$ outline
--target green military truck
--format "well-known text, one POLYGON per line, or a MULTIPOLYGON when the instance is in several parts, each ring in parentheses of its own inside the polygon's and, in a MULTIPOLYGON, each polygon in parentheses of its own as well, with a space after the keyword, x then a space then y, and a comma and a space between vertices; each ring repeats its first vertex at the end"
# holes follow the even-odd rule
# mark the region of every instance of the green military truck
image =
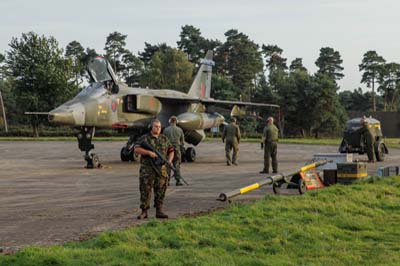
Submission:
POLYGON ((388 154, 388 150, 385 144, 381 128, 380 121, 377 120, 371 117, 367 118, 363 118, 355 118, 348 121, 345 128, 342 141, 339 148, 339 153, 355 153, 362 154, 366 153, 365 141, 362 133, 361 133, 363 125, 362 124, 362 120, 365 120, 374 137, 374 150, 377 161, 384 161, 385 154, 388 154))

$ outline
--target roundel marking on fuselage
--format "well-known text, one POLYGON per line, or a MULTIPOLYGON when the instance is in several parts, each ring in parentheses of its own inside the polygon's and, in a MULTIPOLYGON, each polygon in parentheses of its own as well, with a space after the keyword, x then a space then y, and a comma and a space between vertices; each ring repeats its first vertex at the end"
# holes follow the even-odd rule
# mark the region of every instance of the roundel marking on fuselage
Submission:
POLYGON ((117 108, 117 104, 116 100, 113 99, 111 103, 111 108, 113 112, 116 112, 117 108))

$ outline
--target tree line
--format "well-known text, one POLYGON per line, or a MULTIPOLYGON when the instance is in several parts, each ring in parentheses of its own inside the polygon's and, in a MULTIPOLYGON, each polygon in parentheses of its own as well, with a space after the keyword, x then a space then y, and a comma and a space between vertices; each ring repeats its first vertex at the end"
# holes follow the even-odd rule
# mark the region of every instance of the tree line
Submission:
POLYGON ((347 118, 346 111, 353 110, 363 111, 374 110, 397 110, 399 106, 400 65, 396 63, 388 63, 374 51, 366 51, 358 68, 362 73, 362 80, 372 92, 364 92, 359 88, 352 91, 339 91, 338 80, 344 77, 341 54, 330 47, 322 47, 315 62, 318 70, 311 74, 304 66, 300 57, 295 59, 289 63, 283 54, 283 50, 275 44, 257 44, 245 34, 233 28, 224 33, 225 41, 204 38, 199 28, 186 24, 181 29, 176 48, 163 43, 156 44, 144 43, 144 49, 136 55, 127 48, 126 40, 127 36, 119 32, 112 32, 106 38, 103 52, 99 52, 89 47, 85 48, 76 40, 72 41, 63 49, 54 37, 41 36, 33 32, 24 33, 18 38, 12 38, 8 50, 0 54, 0 90, 3 96, 9 124, 31 123, 37 131, 38 117, 32 119, 23 115, 24 111, 39 111, 46 112, 71 98, 87 84, 88 77, 85 69, 88 62, 97 55, 104 55, 109 61, 119 79, 131 86, 147 87, 157 89, 171 89, 186 92, 189 88, 200 60, 209 49, 214 51, 215 70, 212 77, 212 88, 211 97, 219 99, 273 103, 281 105, 280 113, 274 115, 280 117, 282 131, 287 135, 335 134, 341 131, 347 118))

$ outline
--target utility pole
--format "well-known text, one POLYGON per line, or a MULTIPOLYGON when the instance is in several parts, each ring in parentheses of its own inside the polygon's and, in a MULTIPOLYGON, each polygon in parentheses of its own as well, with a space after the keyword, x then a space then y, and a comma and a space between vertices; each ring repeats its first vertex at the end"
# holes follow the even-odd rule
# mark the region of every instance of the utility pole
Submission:
POLYGON ((4 121, 5 132, 7 133, 8 131, 8 127, 7 123, 5 110, 4 105, 4 104, 1 91, 0 92, 0 105, 2 112, 3 119, 4 121))

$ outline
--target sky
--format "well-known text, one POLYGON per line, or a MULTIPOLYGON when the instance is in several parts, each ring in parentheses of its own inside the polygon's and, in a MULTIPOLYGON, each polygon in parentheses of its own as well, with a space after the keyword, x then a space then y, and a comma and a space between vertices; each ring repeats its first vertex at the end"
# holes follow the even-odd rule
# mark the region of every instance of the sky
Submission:
POLYGON ((95 48, 98 53, 103 53, 106 37, 112 32, 117 31, 128 36, 126 40, 127 48, 136 54, 144 49, 144 42, 155 44, 166 42, 170 46, 176 47, 182 25, 192 25, 200 29, 204 38, 225 40, 224 33, 231 29, 235 29, 248 35, 250 39, 260 45, 276 44, 283 49, 283 57, 288 58, 288 64, 297 57, 303 58, 303 63, 311 74, 317 70, 315 64, 320 48, 329 46, 341 53, 345 77, 338 82, 342 90, 351 90, 361 87, 365 90, 365 86, 360 84, 361 76, 357 66, 361 63, 363 54, 369 50, 374 50, 389 62, 400 62, 400 34, 399 19, 400 1, 392 0, 275 0, 204 0, 200 1, 188 0, 144 0, 84 1, 70 0, 66 1, 52 0, 0 0, 0 54, 10 49, 8 45, 13 37, 19 38, 22 33, 33 31, 39 35, 54 36, 63 48, 71 41, 77 40, 85 47, 95 48))

